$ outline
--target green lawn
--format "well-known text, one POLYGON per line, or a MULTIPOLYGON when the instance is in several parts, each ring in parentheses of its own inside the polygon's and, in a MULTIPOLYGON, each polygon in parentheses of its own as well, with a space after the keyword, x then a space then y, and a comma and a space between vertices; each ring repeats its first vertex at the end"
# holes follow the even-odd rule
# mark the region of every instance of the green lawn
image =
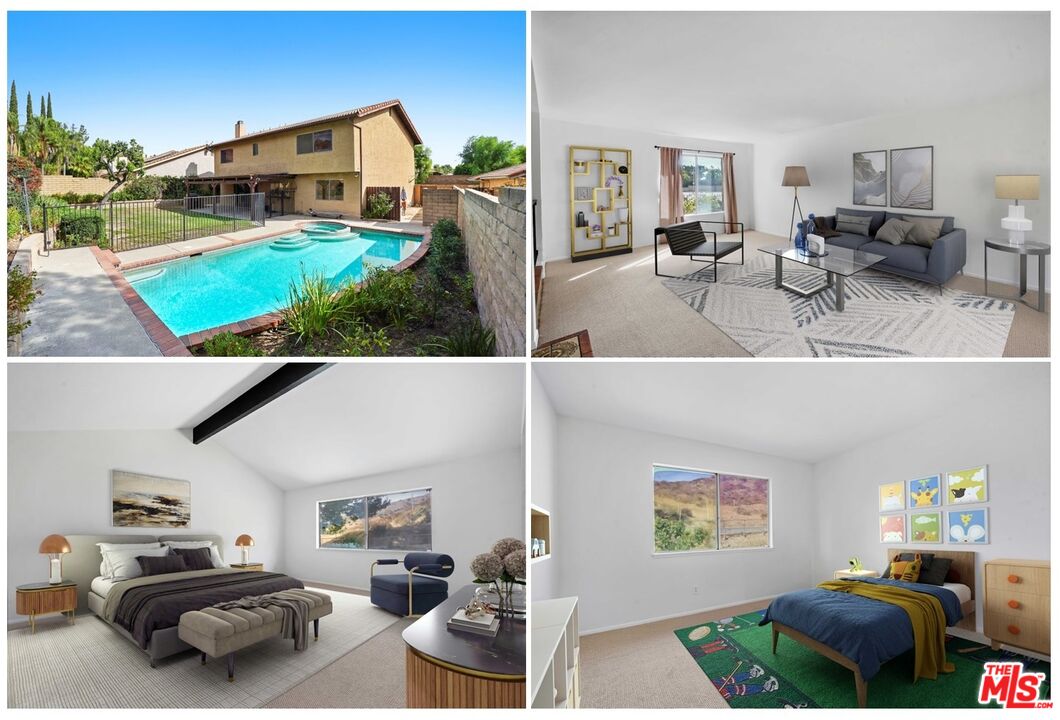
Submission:
MULTIPOLYGON (((217 217, 198 213, 136 206, 126 207, 116 206, 114 210, 114 249, 121 251, 126 246, 139 247, 238 231, 254 227, 256 223, 246 220, 217 217)), ((106 210, 108 232, 110 219, 106 210)))

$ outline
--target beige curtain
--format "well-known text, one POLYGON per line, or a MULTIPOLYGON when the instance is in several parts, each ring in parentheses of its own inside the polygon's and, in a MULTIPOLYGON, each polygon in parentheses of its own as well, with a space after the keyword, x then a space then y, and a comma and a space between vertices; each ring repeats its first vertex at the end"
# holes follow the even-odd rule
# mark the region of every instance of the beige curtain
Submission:
POLYGON ((681 149, 662 147, 660 151, 660 226, 668 226, 684 221, 681 168, 681 149))
POLYGON ((728 233, 738 233, 738 226, 733 223, 738 222, 738 212, 734 176, 734 153, 722 153, 722 186, 724 209, 724 218, 725 222, 724 231, 728 233))

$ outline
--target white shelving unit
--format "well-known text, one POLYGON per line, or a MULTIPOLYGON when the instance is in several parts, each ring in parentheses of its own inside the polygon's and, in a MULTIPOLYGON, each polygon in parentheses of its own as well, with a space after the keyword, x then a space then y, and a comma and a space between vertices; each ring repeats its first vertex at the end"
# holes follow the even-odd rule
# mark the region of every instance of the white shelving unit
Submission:
POLYGON ((577 597, 570 597, 534 602, 531 607, 531 680, 532 699, 531 708, 578 708, 580 704, 579 640, 577 597))

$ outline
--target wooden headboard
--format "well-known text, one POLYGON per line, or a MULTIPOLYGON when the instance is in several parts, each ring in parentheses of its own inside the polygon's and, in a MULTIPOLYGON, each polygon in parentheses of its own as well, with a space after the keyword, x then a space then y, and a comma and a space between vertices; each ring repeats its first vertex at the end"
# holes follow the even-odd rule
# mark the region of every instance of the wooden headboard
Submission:
POLYGON ((886 568, 896 554, 905 553, 929 553, 939 558, 952 559, 951 568, 959 574, 961 583, 967 585, 971 590, 972 598, 961 607, 965 617, 956 627, 976 630, 975 603, 978 596, 977 587, 977 566, 976 553, 972 551, 957 551, 926 546, 911 548, 887 548, 884 566, 886 568))

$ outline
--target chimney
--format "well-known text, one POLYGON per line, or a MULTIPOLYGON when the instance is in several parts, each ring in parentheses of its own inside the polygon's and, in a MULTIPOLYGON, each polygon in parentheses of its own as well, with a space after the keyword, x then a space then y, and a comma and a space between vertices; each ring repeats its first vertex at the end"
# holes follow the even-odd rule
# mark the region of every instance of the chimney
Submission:
POLYGON ((238 138, 242 137, 245 133, 245 125, 244 121, 240 120, 235 123, 235 137, 238 138))

